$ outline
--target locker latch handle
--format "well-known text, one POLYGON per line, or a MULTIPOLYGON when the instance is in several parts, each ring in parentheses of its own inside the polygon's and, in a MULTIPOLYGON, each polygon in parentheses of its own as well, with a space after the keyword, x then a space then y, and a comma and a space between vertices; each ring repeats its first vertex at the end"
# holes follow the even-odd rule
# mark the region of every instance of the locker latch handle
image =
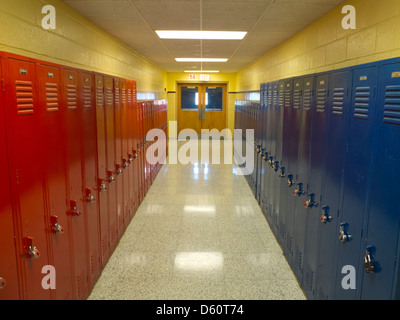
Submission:
POLYGON ((77 201, 75 200, 71 200, 70 203, 70 207, 69 214, 76 217, 80 216, 82 213, 78 210, 77 205, 77 201))
POLYGON ((131 164, 133 163, 133 159, 134 159, 132 155, 133 154, 128 154, 128 163, 131 164))
POLYGON ((109 170, 107 173, 108 175, 107 181, 110 183, 116 182, 115 181, 115 179, 113 175, 113 172, 109 170))
POLYGON ((279 169, 279 161, 274 161, 272 167, 272 168, 276 173, 279 169))
POLYGON ((0 277, 0 289, 4 289, 5 288, 7 284, 6 280, 2 277, 0 277))
POLYGON ((322 209, 322 214, 320 219, 321 221, 321 223, 325 223, 326 225, 326 223, 331 221, 332 217, 330 216, 329 215, 329 207, 327 206, 323 206, 322 209))
POLYGON ((316 204, 314 200, 315 196, 315 194, 311 193, 309 193, 308 196, 308 200, 305 202, 304 207, 307 208, 314 208, 312 207, 316 206, 316 204))
POLYGON ((371 257, 372 255, 372 246, 367 246, 365 255, 364 260, 364 264, 365 272, 368 273, 374 273, 376 272, 375 265, 371 257))
POLYGON ((52 216, 50 217, 51 229, 54 234, 63 234, 64 232, 64 228, 59 224, 58 220, 58 216, 52 216))
POLYGON ((129 160, 125 159, 122 159, 122 166, 125 170, 126 169, 129 167, 129 160))
POLYGON ((286 168, 285 167, 281 167, 280 169, 280 173, 279 177, 281 178, 285 178, 286 176, 286 168))
POLYGON ((138 155, 137 151, 136 150, 132 151, 134 152, 133 158, 136 159, 137 159, 138 155))
POLYGON ((302 187, 303 189, 303 183, 297 183, 297 188, 294 192, 293 190, 293 195, 296 196, 301 196, 303 193, 302 187))
POLYGON ((294 182, 293 181, 293 175, 291 174, 289 174, 287 178, 288 178, 287 180, 287 184, 289 188, 293 186, 294 182))
POLYGON ((259 157, 261 157, 262 158, 264 154, 264 150, 266 150, 264 148, 260 148, 258 152, 259 157))
POLYGON ((347 228, 347 224, 348 223, 344 222, 340 224, 340 234, 339 239, 342 243, 346 243, 351 240, 351 235, 348 234, 346 230, 347 228))
POLYGON ((91 190, 90 188, 86 188, 86 196, 85 198, 87 202, 91 203, 95 201, 95 199, 92 193, 91 194, 91 190))
POLYGON ((105 180, 101 179, 99 179, 99 184, 98 188, 100 192, 104 191, 108 188, 106 188, 105 180))
POLYGON ((23 243, 24 241, 24 258, 27 259, 36 259, 40 257, 40 252, 33 244, 33 237, 27 236, 29 237, 24 238, 23 243))
POLYGON ((115 173, 118 175, 122 174, 123 172, 121 165, 117 164, 116 165, 116 169, 115 173))
POLYGON ((268 162, 271 167, 272 167, 272 166, 274 162, 273 159, 275 158, 272 156, 270 156, 268 162))

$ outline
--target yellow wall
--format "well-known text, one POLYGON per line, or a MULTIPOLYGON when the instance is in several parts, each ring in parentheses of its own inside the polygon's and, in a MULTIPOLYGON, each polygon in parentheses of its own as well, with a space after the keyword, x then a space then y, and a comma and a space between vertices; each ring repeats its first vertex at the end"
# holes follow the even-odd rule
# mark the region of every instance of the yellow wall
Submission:
POLYGON ((87 19, 59 0, 1 0, 0 11, 0 50, 19 54, 30 57, 112 75, 137 80, 138 91, 157 93, 159 98, 163 98, 162 94, 166 85, 166 73, 158 67, 117 39, 96 26, 87 19), (41 26, 42 20, 45 15, 41 13, 43 5, 52 4, 56 9, 56 30, 44 30, 41 26))
POLYGON ((261 58, 242 70, 237 75, 237 85, 239 91, 248 90, 259 90, 260 83, 296 76, 336 69, 369 62, 391 58, 400 56, 400 0, 352 0, 346 2, 281 45, 267 53, 261 58), (356 9, 357 26, 356 30, 343 30, 342 25, 342 19, 346 16, 340 12, 345 5, 353 5, 356 9))
MULTIPOLYGON (((167 73, 167 92, 174 92, 168 94, 168 121, 177 121, 177 83, 189 83, 194 82, 189 79, 189 73, 167 73)), ((232 92, 236 91, 236 74, 219 73, 215 74, 208 74, 210 78, 209 82, 220 83, 227 83, 227 91, 232 92)), ((227 128, 231 130, 232 134, 234 129, 235 101, 235 95, 228 93, 227 102, 227 128)), ((195 81, 197 83, 203 83, 200 81, 195 81)), ((176 136, 171 135, 171 137, 176 138, 176 136)))

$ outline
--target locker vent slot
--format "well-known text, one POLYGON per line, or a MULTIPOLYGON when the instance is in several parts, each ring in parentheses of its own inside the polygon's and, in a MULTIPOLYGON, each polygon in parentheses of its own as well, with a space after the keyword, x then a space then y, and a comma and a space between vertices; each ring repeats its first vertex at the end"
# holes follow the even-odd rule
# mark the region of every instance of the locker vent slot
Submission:
POLYGON ((294 107, 295 109, 299 109, 301 107, 301 103, 302 91, 298 89, 294 91, 294 107))
POLYGON ((90 263, 91 270, 91 274, 94 275, 99 265, 99 259, 97 250, 95 250, 93 254, 91 256, 91 265, 90 263))
POLYGON ((273 95, 273 105, 271 105, 271 107, 275 107, 278 102, 278 91, 276 90, 274 90, 273 95))
POLYGON ((126 89, 122 89, 121 91, 122 95, 122 104, 126 104, 126 89))
POLYGON ((345 89, 343 88, 336 88, 334 89, 333 100, 333 105, 332 114, 340 116, 343 115, 344 100, 345 94, 345 89))
POLYGON ((296 246, 295 251, 295 256, 296 266, 301 273, 303 269, 303 254, 301 250, 296 246))
POLYGON ((131 102, 132 104, 132 91, 133 90, 129 89, 127 91, 127 97, 129 105, 131 102))
POLYGON ((370 98, 371 88, 369 87, 357 87, 356 89, 355 96, 355 100, 354 117, 363 120, 367 120, 369 115, 369 108, 370 98))
POLYGON ((119 88, 115 88, 115 104, 118 105, 119 105, 120 101, 120 90, 119 88))
POLYGON ((58 85, 55 83, 46 83, 46 103, 47 111, 50 112, 57 112, 58 110, 58 85))
POLYGON ((112 89, 110 88, 106 88, 106 105, 110 106, 111 105, 113 104, 113 98, 112 89))
POLYGON ((16 83, 16 91, 17 109, 18 115, 26 115, 33 114, 34 110, 33 97, 33 91, 32 82, 28 81, 23 81, 17 80, 16 83))
POLYGON ((76 110, 77 108, 77 90, 76 85, 67 85, 67 101, 68 109, 72 110, 76 110))
POLYGON ((286 248, 290 255, 294 254, 293 253, 293 237, 291 237, 288 233, 287 235, 286 244, 286 248))
POLYGON ((385 104, 384 119, 384 123, 400 125, 400 85, 396 85, 398 86, 386 86, 385 104))
POLYGON ((279 92, 279 99, 278 104, 280 108, 281 106, 281 109, 284 105, 284 103, 285 93, 283 89, 282 88, 279 92))
POLYGON ((327 90, 325 89, 318 89, 317 94, 317 112, 322 113, 326 112, 325 111, 325 107, 327 98, 327 90))
POLYGON ((88 290, 87 277, 86 271, 84 268, 79 275, 77 277, 77 290, 78 298, 81 299, 85 298, 86 295, 88 290))
POLYGON ((287 108, 291 107, 292 99, 292 91, 293 90, 289 89, 285 91, 284 106, 286 108, 287 108))
POLYGON ((86 108, 90 108, 91 106, 92 99, 91 98, 91 87, 87 86, 84 86, 83 89, 83 107, 86 108))
POLYGON ((310 89, 306 89, 304 92, 304 104, 303 106, 304 110, 309 111, 311 109, 312 97, 312 90, 310 89))
POLYGON ((103 107, 104 102, 103 93, 103 88, 101 87, 97 87, 96 90, 96 103, 97 107, 103 107))
POLYGON ((268 101, 267 105, 270 106, 271 106, 273 98, 273 92, 270 90, 268 93, 268 101))

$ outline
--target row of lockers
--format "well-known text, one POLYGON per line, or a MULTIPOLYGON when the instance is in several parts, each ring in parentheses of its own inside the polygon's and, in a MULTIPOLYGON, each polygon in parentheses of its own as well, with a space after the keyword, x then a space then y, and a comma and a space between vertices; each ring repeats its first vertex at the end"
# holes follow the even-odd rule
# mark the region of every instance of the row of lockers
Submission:
POLYGON ((400 203, 397 199, 400 177, 400 59, 392 59, 348 68, 261 84, 261 103, 237 101, 235 126, 239 129, 254 129, 255 170, 247 179, 290 265, 309 299, 398 299, 400 286, 398 276, 400 203))
POLYGON ((160 163, 154 164, 147 161, 146 153, 152 142, 146 140, 146 135, 153 127, 167 132, 166 101, 137 102, 136 81, 68 67, 12 54, 0 52, 0 70, 2 85, 0 92, 0 174, 2 182, 0 196, 0 299, 86 299, 89 294, 160 168, 160 163), (41 281, 51 282, 46 273, 46 266, 55 267, 55 288, 49 288, 41 281))

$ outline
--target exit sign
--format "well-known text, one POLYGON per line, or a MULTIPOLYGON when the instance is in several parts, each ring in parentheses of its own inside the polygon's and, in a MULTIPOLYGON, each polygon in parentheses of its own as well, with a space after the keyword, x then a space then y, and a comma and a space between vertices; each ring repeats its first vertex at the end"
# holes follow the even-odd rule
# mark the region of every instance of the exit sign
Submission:
POLYGON ((200 75, 200 81, 209 81, 209 75, 200 75))

